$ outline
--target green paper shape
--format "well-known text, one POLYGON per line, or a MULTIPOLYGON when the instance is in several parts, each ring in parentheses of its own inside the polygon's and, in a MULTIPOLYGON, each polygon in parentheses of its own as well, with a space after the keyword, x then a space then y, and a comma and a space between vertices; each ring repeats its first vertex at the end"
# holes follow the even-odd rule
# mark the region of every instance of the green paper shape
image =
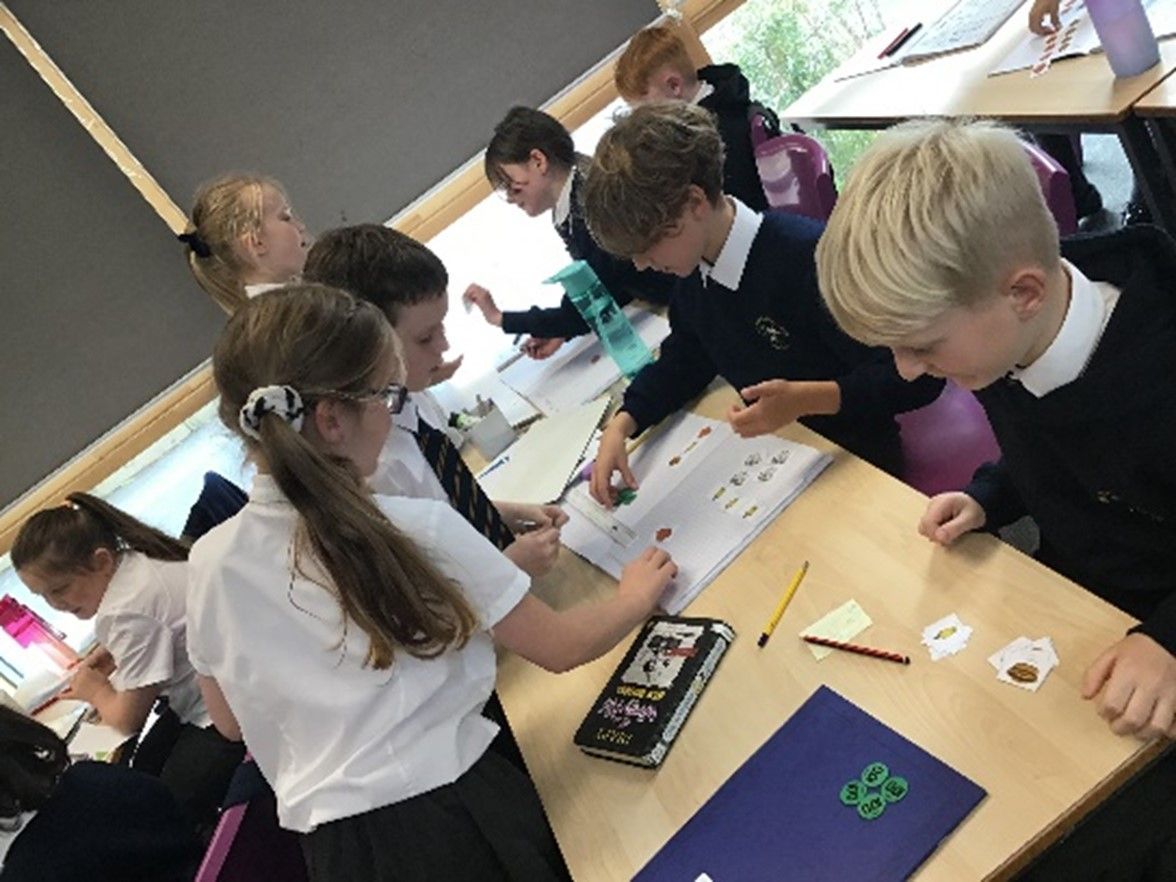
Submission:
POLYGON ((857 807, 857 811, 860 817, 865 820, 874 820, 881 816, 885 810, 886 806, 886 801, 879 793, 870 793, 857 807))
POLYGON ((862 782, 871 788, 881 786, 889 775, 889 769, 884 763, 878 762, 874 762, 867 766, 863 771, 861 777, 862 782))
POLYGON ((620 506, 629 504, 635 500, 637 496, 637 492, 629 488, 621 488, 617 494, 616 504, 620 506))
POLYGON ((909 790, 909 784, 904 778, 897 776, 892 776, 881 786, 881 794, 887 803, 894 803, 899 801, 905 797, 909 790))
POLYGON ((840 799, 843 804, 849 806, 856 806, 866 797, 868 792, 864 785, 860 781, 855 779, 845 784, 840 793, 840 799))

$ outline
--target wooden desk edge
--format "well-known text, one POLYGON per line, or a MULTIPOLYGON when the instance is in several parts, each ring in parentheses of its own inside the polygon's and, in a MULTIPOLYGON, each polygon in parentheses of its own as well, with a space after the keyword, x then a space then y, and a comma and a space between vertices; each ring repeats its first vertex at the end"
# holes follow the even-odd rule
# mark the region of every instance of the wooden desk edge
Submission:
POLYGON ((1105 802, 1116 791, 1152 765, 1170 749, 1176 749, 1176 745, 1166 739, 1158 739, 1133 756, 1090 791, 1082 801, 1073 806, 1048 827, 1012 855, 986 878, 985 882, 1005 882, 1028 867, 1031 862, 1060 840, 1063 834, 1075 826, 1105 802))

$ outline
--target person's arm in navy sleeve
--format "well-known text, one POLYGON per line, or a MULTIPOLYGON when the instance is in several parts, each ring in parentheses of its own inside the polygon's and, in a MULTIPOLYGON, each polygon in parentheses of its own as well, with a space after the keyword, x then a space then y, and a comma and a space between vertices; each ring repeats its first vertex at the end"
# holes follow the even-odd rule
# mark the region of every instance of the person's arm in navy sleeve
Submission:
POLYGON ((561 338, 568 339, 588 333, 590 328, 568 296, 564 295, 557 307, 548 308, 532 307, 525 311, 503 311, 502 316, 502 329, 509 334, 525 333, 537 338, 561 338))
POLYGON ((837 327, 831 316, 820 306, 822 313, 818 321, 818 329, 825 346, 838 357, 842 364, 855 366, 829 379, 836 381, 840 389, 841 403, 840 414, 851 419, 859 417, 865 420, 899 414, 925 406, 935 400, 943 390, 944 380, 926 375, 908 383, 899 375, 891 351, 880 347, 868 347, 852 339, 837 327))
POLYGON ((680 321, 675 321, 675 310, 671 307, 670 316, 672 332, 662 343, 659 357, 640 371, 626 391, 621 409, 629 413, 636 423, 636 434, 657 423, 667 416, 679 410, 703 391, 719 372, 706 353, 697 335, 680 321))

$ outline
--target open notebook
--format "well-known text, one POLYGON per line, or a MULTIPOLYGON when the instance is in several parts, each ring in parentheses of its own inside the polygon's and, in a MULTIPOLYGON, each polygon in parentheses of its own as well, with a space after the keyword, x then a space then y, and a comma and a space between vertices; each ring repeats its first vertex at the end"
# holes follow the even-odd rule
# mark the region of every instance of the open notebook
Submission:
POLYGON ((562 529, 562 541, 567 547, 618 579, 624 566, 652 543, 671 553, 680 571, 660 604, 670 614, 680 613, 820 472, 831 459, 815 449, 770 435, 752 439, 739 439, 727 424, 686 413, 670 418, 655 436, 635 451, 629 462, 641 486, 630 500, 609 512, 591 499, 586 484, 579 484, 567 494, 569 521, 562 529))

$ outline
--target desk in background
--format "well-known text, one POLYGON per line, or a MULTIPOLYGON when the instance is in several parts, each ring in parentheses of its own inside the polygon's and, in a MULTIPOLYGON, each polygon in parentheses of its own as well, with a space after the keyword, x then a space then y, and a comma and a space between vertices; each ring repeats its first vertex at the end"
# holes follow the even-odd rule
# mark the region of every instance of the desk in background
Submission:
MULTIPOLYGON (((685 612, 725 619, 740 633, 661 768, 654 772, 588 757, 572 745, 572 735, 628 646, 628 639, 607 656, 566 675, 552 675, 510 654, 500 660, 498 691, 573 876, 579 882, 628 880, 822 682, 987 789, 990 794, 915 877, 921 882, 1008 877, 1161 751, 1161 747, 1115 736, 1078 692, 1086 666, 1131 625, 1131 618, 990 536, 971 536, 949 551, 934 546, 915 532, 925 497, 799 426, 782 432, 788 438, 838 453, 834 462, 685 612), (817 663, 796 633, 850 598, 858 600, 875 622, 859 641, 910 653, 910 667, 837 653, 817 663), (1062 662, 1035 695, 997 681, 986 657, 1019 635, 1052 637, 1062 662), (966 651, 934 664, 919 642, 923 627, 952 611, 976 629, 966 651), (811 560, 810 571, 767 648, 757 649, 756 638, 798 563, 811 560)), ((613 581, 564 549, 555 572, 536 584, 536 592, 560 609, 613 591, 613 581)), ((696 409, 705 416, 720 417, 735 395, 726 387, 708 395, 696 409)))
POLYGON ((1154 219, 1169 232, 1176 232, 1176 178, 1167 177, 1144 122, 1131 109, 1176 67, 1176 38, 1160 42, 1161 63, 1134 78, 1116 79, 1102 54, 1056 62, 1045 75, 1033 78, 1027 69, 990 78, 987 73, 1027 34, 1027 5, 1016 12, 983 46, 916 64, 893 67, 839 81, 829 75, 780 114, 781 118, 798 124, 833 129, 880 129, 908 119, 948 116, 968 116, 1001 120, 1030 130, 1067 132, 1104 131, 1118 135, 1154 219))

